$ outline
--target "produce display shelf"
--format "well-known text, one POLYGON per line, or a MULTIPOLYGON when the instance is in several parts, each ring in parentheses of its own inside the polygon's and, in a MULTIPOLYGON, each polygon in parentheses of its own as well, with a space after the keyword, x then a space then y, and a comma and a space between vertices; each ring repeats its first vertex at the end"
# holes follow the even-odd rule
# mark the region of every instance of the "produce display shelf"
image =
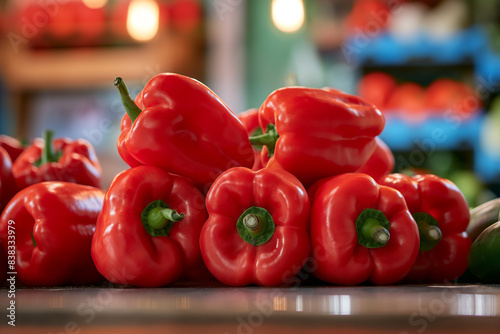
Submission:
MULTIPOLYGON (((18 289, 15 293, 16 333, 133 333, 137 332, 158 333, 293 333, 313 332, 318 333, 391 333, 403 334, 418 333, 465 333, 498 334, 500 327, 500 285, 468 284, 438 285, 346 286, 291 286, 278 288, 206 286, 176 286, 160 288, 137 288, 102 286, 79 288, 68 287, 37 289, 18 289)), ((4 313, 9 303, 8 290, 0 290, 0 303, 4 313)), ((0 325, 0 332, 5 333, 13 332, 5 315, 0 325)))
POLYGON ((488 49, 489 37, 487 32, 479 26, 473 26, 455 33, 445 39, 434 38, 424 31, 417 33, 413 36, 404 38, 399 38, 388 33, 383 33, 372 38, 364 35, 356 35, 346 43, 346 49, 350 51, 355 61, 362 64, 366 63, 382 65, 389 65, 406 64, 415 60, 426 60, 421 64, 428 64, 429 61, 438 64, 459 64, 465 62, 469 62, 484 52, 483 50, 488 49))
POLYGON ((468 118, 460 118, 460 116, 444 112, 429 112, 428 115, 437 115, 427 117, 423 120, 413 120, 395 115, 386 115, 386 125, 383 132, 380 136, 389 147, 394 150, 409 150, 417 148, 428 150, 455 150, 472 149, 478 141, 479 135, 484 119, 484 112, 478 112, 474 115, 468 118))

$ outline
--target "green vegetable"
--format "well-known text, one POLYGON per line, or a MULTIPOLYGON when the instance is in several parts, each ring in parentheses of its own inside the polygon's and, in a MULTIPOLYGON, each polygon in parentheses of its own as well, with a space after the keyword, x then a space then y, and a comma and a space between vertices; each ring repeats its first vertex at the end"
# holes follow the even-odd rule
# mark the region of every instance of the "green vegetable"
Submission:
POLYGON ((472 273, 486 283, 500 283, 500 222, 496 222, 484 230, 483 231, 472 244, 468 257, 469 268, 472 273))

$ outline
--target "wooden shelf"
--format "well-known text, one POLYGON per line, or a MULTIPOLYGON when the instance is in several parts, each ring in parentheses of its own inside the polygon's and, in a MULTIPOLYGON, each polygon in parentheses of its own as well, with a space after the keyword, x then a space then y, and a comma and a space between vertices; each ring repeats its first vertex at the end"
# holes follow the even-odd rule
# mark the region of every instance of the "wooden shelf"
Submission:
POLYGON ((144 86, 150 78, 157 74, 164 72, 176 72, 202 80, 204 69, 203 35, 200 31, 186 32, 165 31, 161 33, 148 43, 119 47, 33 49, 25 48, 16 52, 6 39, 0 42, 0 79, 5 89, 8 102, 13 109, 16 128, 13 135, 23 138, 27 136, 27 125, 32 117, 31 103, 35 93, 51 90, 97 90, 107 88, 111 89, 115 77, 120 76, 129 84, 135 83, 144 86))
POLYGON ((119 47, 48 49, 39 50, 23 49, 16 53, 13 47, 7 42, 3 42, 0 46, 0 73, 7 89, 17 91, 27 91, 53 89, 70 89, 90 87, 109 86, 117 75, 129 81, 145 81, 158 73, 167 71, 180 72, 195 76, 200 74, 200 61, 199 44, 182 35, 164 34, 147 43, 135 46, 119 47))

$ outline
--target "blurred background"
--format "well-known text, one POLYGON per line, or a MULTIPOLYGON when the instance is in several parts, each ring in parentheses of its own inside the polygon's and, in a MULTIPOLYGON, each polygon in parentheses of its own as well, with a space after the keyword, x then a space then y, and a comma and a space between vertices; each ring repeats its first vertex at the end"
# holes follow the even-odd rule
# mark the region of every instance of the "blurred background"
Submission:
POLYGON ((127 0, 0 0, 0 132, 28 142, 50 127, 57 137, 86 138, 97 150, 104 172, 103 186, 107 187, 115 174, 127 167, 118 156, 116 146, 123 109, 113 81, 116 76, 124 77, 134 98, 152 76, 162 72, 176 72, 196 78, 205 83, 237 113, 259 106, 272 91, 286 85, 292 77, 299 86, 319 87, 329 86, 360 96, 377 105, 386 114, 387 124, 381 137, 394 152, 397 172, 411 169, 421 172, 429 172, 451 179, 461 188, 472 207, 500 194, 500 0, 127 0))

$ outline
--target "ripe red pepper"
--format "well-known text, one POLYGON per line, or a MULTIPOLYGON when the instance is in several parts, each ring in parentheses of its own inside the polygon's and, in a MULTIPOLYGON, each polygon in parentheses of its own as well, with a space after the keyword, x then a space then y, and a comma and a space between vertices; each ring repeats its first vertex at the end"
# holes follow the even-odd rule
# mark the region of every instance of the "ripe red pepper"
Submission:
MULTIPOLYGON (((260 128, 258 114, 258 108, 254 108, 238 114, 238 118, 242 123, 250 137, 257 136, 262 134, 262 129, 260 128)), ((254 154, 254 163, 251 169, 256 171, 264 167, 261 160, 261 153, 262 147, 253 146, 254 154)))
POLYGON ((358 97, 344 94, 336 90, 298 87, 287 87, 276 90, 270 95, 259 109, 259 119, 261 128, 265 130, 265 135, 251 139, 252 144, 262 144, 267 146, 263 151, 263 156, 271 153, 279 166, 296 176, 303 184, 307 186, 322 178, 343 173, 356 171, 365 164, 375 149, 375 137, 381 133, 385 124, 385 119, 383 115, 375 106, 364 101, 358 97))
POLYGON ((24 147, 20 141, 12 137, 5 135, 0 135, 0 147, 1 147, 6 150, 10 157, 13 163, 24 150, 24 147))
POLYGON ((203 258, 207 267, 214 277, 223 283, 232 286, 243 286, 253 284, 264 286, 275 286, 284 284, 296 275, 308 259, 310 252, 310 243, 307 227, 310 203, 307 193, 300 182, 288 172, 277 169, 263 169, 256 171, 241 167, 227 170, 212 185, 206 200, 209 217, 202 230, 200 238, 200 245, 203 258))
POLYGON ((99 217, 92 245, 92 255, 97 268, 105 278, 114 283, 135 285, 145 287, 154 287, 166 285, 189 275, 191 271, 198 271, 201 260, 199 241, 200 231, 207 218, 207 214, 202 193, 187 179, 174 175, 154 166, 139 166, 123 171, 114 178, 106 194, 102 211, 99 217))
POLYGON ((33 286, 55 286, 65 284, 86 284, 95 283, 103 279, 97 271, 91 257, 91 243, 97 218, 101 208, 104 192, 97 188, 73 183, 53 181, 35 184, 17 193, 3 212, 0 219, 0 241, 6 254, 10 255, 9 241, 15 240, 15 264, 9 264, 9 271, 16 271, 20 281, 26 285, 33 286))
POLYGON ((376 146, 375 150, 368 160, 357 172, 360 173, 364 173, 369 175, 377 181, 388 175, 393 171, 395 163, 394 155, 390 149, 383 141, 380 137, 376 137, 376 146))
POLYGON ((12 197, 16 194, 17 190, 16 182, 12 173, 12 164, 11 159, 6 151, 0 146, 0 214, 12 197))
POLYGON ((118 140, 118 150, 123 159, 131 166, 148 165, 160 167, 169 172, 189 178, 200 187, 208 190, 209 186, 224 170, 236 166, 252 167, 253 163, 253 152, 246 130, 233 112, 207 87, 195 79, 172 73, 163 73, 152 78, 133 102, 121 77, 115 80, 115 85, 119 91, 127 113, 123 118, 121 128, 122 132, 118 140))
POLYGON ((379 185, 369 175, 358 173, 348 173, 322 180, 312 199, 311 222, 312 257, 317 267, 313 274, 320 279, 333 284, 354 285, 367 281, 377 285, 391 284, 400 281, 408 274, 418 255, 419 239, 418 228, 407 207, 403 197, 399 192, 391 188, 379 185))
POLYGON ((52 141, 53 131, 46 131, 44 134, 44 139, 38 138, 24 151, 14 163, 12 169, 19 190, 33 184, 45 181, 62 181, 81 184, 96 187, 100 187, 101 181, 101 168, 95 152, 91 144, 87 141, 83 139, 73 140, 66 138, 58 138, 52 141))
POLYGON ((403 174, 391 174, 379 182, 398 190, 403 194, 408 206, 418 225, 420 234, 420 252, 417 260, 411 271, 405 279, 409 282, 449 282, 461 276, 467 268, 467 258, 472 242, 465 231, 468 225, 470 216, 468 203, 458 187, 450 181, 431 174, 419 175, 411 177, 403 174))

